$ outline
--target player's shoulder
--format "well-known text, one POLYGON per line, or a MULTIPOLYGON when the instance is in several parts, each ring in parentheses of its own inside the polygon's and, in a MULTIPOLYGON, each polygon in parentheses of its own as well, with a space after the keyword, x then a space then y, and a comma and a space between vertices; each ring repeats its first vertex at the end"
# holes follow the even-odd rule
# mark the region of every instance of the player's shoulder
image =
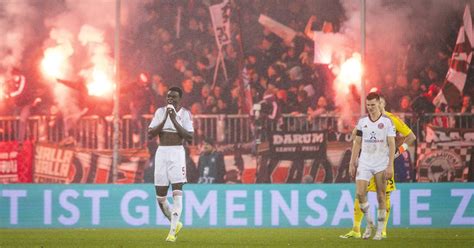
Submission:
POLYGON ((180 111, 182 111, 182 114, 185 115, 192 116, 192 114, 190 110, 184 107, 181 107, 180 111))
POLYGON ((191 114, 190 110, 184 107, 181 107, 181 109, 183 112, 184 113, 191 114))
POLYGON ((393 126, 393 121, 385 112, 383 115, 382 113, 381 120, 382 120, 386 122, 388 122, 392 124, 393 126))
POLYGON ((388 111, 384 111, 384 113, 383 114, 389 118, 392 119, 397 117, 392 113, 388 111))
POLYGON ((400 118, 396 115, 390 112, 386 111, 383 113, 395 123, 396 122, 402 122, 400 118))
POLYGON ((369 120, 369 118, 368 114, 365 114, 361 116, 360 117, 358 121, 360 122, 369 120))

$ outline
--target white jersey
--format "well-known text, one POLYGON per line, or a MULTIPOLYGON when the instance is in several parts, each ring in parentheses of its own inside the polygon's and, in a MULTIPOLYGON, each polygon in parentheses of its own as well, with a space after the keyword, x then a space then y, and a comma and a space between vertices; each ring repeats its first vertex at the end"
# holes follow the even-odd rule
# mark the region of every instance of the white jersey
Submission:
POLYGON ((359 159, 359 166, 374 167, 380 167, 387 166, 389 161, 389 152, 388 141, 387 137, 396 137, 396 131, 391 119, 384 115, 381 115, 378 120, 372 121, 368 115, 359 119, 357 126, 357 132, 362 131, 362 136, 361 153, 359 159))
MULTIPOLYGON (((194 132, 192 116, 190 112, 191 111, 189 111, 183 107, 181 107, 179 111, 176 114, 176 119, 179 124, 187 131, 190 132, 194 132)), ((153 128, 157 126, 162 122, 166 115, 166 107, 161 107, 156 110, 156 111, 152 120, 149 126, 149 128, 153 128)), ((163 127, 163 132, 174 132, 176 133, 177 131, 172 122, 169 116, 168 116, 163 127)))

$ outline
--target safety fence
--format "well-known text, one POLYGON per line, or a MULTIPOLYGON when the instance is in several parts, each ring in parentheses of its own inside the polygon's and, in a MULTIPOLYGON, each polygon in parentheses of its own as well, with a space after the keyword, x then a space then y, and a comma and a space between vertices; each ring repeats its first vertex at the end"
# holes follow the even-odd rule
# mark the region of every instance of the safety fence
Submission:
MULTIPOLYGON (((347 134, 354 127, 359 115, 344 117, 337 114, 325 114, 311 119, 306 115, 284 115, 280 120, 271 120, 265 119, 255 120, 254 116, 244 115, 194 115, 195 138, 192 145, 198 144, 205 138, 210 138, 222 145, 253 142, 257 139, 265 138, 265 133, 275 130, 292 131, 309 131, 328 130, 347 134)), ((77 148, 104 150, 113 149, 113 117, 89 116, 84 116, 71 128, 66 132, 65 125, 63 120, 55 116, 31 116, 26 123, 26 139, 55 143, 73 144, 77 148)), ((419 141, 423 141, 423 129, 426 124, 451 128, 474 128, 474 114, 448 113, 443 113, 416 115, 408 113, 397 113, 399 117, 407 123, 417 135, 419 141)), ((145 115, 133 125, 134 120, 129 115, 125 115, 120 118, 120 149, 143 148, 147 143, 146 135, 147 127, 152 117, 151 115, 145 115), (136 134, 133 130, 133 126, 140 127, 136 134)), ((9 141, 18 140, 21 122, 18 116, 1 116, 0 121, 0 141, 9 141)))

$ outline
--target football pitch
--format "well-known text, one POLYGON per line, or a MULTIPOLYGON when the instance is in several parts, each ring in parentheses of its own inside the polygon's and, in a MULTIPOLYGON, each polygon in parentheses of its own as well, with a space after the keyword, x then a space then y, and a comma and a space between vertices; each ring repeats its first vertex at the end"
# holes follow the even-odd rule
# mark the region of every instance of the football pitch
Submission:
POLYGON ((350 229, 332 228, 311 228, 299 229, 295 228, 287 229, 283 228, 233 229, 229 228, 211 229, 183 228, 176 243, 169 243, 164 241, 168 232, 166 228, 158 229, 0 229, 0 247, 141 247, 339 247, 404 247, 474 247, 474 229, 462 228, 439 229, 417 228, 395 228, 389 229, 388 238, 381 241, 354 239, 340 239, 339 235, 346 233, 350 229))

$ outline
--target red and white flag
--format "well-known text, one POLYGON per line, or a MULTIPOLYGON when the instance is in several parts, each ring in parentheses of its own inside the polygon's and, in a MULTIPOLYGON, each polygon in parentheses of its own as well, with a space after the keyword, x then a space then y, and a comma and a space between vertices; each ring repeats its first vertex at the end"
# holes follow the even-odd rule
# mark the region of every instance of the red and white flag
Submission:
POLYGON ((460 105, 462 99, 463 89, 465 85, 468 71, 472 57, 473 43, 472 21, 469 6, 467 5, 464 12, 463 19, 463 24, 460 29, 451 59, 444 84, 438 95, 434 98, 433 103, 434 105, 438 106, 444 103, 450 106, 460 105))
POLYGON ((239 100, 240 102, 239 104, 244 114, 248 114, 252 115, 253 100, 252 97, 250 81, 250 76, 246 67, 244 67, 241 73, 241 80, 239 80, 240 86, 240 96, 239 100))
POLYGON ((224 45, 231 43, 230 20, 231 6, 229 0, 226 0, 219 4, 213 5, 209 7, 213 26, 217 44, 220 49, 224 45))

